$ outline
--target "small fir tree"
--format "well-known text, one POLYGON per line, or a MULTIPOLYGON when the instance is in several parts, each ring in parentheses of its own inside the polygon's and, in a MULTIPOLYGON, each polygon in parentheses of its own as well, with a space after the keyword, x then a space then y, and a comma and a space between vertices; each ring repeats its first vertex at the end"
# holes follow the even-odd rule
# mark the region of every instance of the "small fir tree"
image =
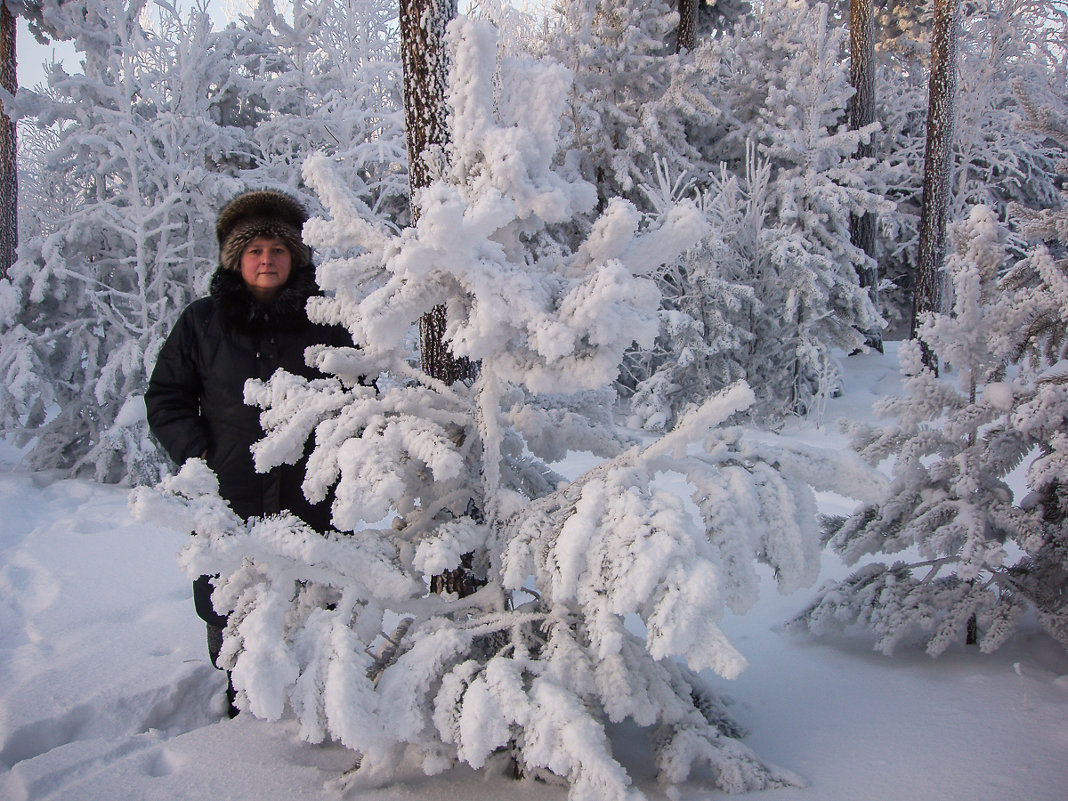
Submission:
POLYGON ((631 204, 614 200, 589 224, 590 236, 573 249, 552 236, 559 223, 594 210, 597 194, 559 155, 561 113, 570 88, 569 72, 551 63, 497 57, 493 28, 461 19, 452 25, 451 166, 421 196, 419 221, 399 236, 367 219, 322 158, 304 167, 330 214, 305 228, 309 239, 350 253, 319 267, 319 281, 333 296, 311 302, 311 315, 348 326, 358 349, 311 349, 307 357, 333 378, 307 382, 282 373, 246 385, 246 399, 262 407, 266 436, 253 450, 261 469, 298 457, 311 434, 315 442, 303 491, 317 499, 336 483, 335 532, 319 536, 289 516, 242 522, 226 508, 205 466, 195 459, 157 492, 137 491, 135 509, 198 532, 182 555, 187 570, 218 575, 213 603, 231 615, 222 655, 247 710, 271 720, 292 713, 309 741, 337 738, 362 756, 348 783, 385 780, 407 752, 430 774, 464 761, 478 769, 507 752, 526 774, 564 777, 573 799, 640 798, 611 750, 605 725, 628 720, 653 730, 656 765, 665 784, 681 783, 696 764, 708 764, 719 787, 733 791, 794 784, 797 777, 764 764, 746 748, 700 669, 733 677, 746 663, 715 623, 726 607, 743 612, 758 595, 757 561, 772 565, 783 591, 811 582, 817 565, 812 483, 869 497, 883 488, 870 470, 720 425, 753 399, 742 383, 688 414, 671 435, 644 447, 629 444, 611 423, 609 388, 630 341, 649 343, 656 334, 659 295, 649 273, 703 234, 704 219, 692 205, 678 204, 649 229, 631 204), (424 313, 443 304, 447 310, 446 340, 453 352, 479 364, 475 378, 446 386, 412 366, 411 333, 424 313), (428 593, 426 577, 459 567, 465 554, 482 587, 465 598, 428 593), (548 467, 576 448, 602 456, 601 464, 568 483, 548 467), (360 384, 360 376, 378 376, 378 389, 360 384))
POLYGON ((956 229, 956 247, 948 260, 955 300, 953 314, 927 314, 919 334, 956 380, 940 379, 925 362, 918 342, 902 343, 900 357, 907 395, 881 402, 877 411, 897 419, 892 425, 858 430, 855 444, 871 463, 895 456, 891 494, 886 502, 867 506, 850 518, 828 521, 828 543, 851 565, 872 554, 906 553, 903 561, 866 563, 845 580, 826 587, 793 624, 818 632, 858 622, 876 633, 875 648, 889 654, 899 642, 921 633, 929 654, 936 657, 954 642, 976 642, 987 653, 1005 643, 1028 608, 1035 609, 1044 628, 1068 649, 1068 568, 1061 484, 1065 433, 1064 355, 1065 263, 1051 258, 1047 247, 1039 247, 998 282, 1005 265, 1008 235, 991 210, 979 206, 956 229), (1026 496, 1017 499, 1008 481, 1011 473, 1029 459, 1026 496))
POLYGON ((573 0, 561 6, 539 49, 571 69, 576 77, 565 119, 575 142, 583 176, 596 186, 602 207, 610 197, 625 197, 644 210, 645 198, 639 187, 654 180, 657 158, 675 174, 704 175, 708 164, 689 136, 688 128, 709 127, 719 114, 707 98, 708 76, 697 66, 693 52, 677 54, 671 41, 679 21, 674 2, 639 0, 573 0))
MULTIPOLYGON (((633 348, 627 351, 619 383, 629 389, 629 425, 655 431, 669 430, 688 407, 746 377, 752 371, 747 356, 756 345, 752 322, 767 311, 753 284, 752 264, 759 262, 765 239, 769 197, 770 165, 751 150, 747 177, 742 181, 722 167, 707 189, 695 193, 712 231, 678 261, 663 266, 656 274, 661 293, 661 326, 652 348, 633 348)), ((648 190, 656 213, 665 213, 671 201, 691 190, 691 184, 670 181, 664 172, 658 188, 648 190)), ((751 410, 782 407, 770 395, 771 387, 767 386, 768 396, 761 392, 751 410)))

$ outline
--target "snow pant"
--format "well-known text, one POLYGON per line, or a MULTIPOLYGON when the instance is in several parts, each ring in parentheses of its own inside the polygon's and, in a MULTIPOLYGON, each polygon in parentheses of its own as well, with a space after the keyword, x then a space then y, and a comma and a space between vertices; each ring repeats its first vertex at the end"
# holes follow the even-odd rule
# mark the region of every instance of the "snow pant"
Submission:
POLYGON ((193 582, 193 598, 196 611, 199 617, 207 623, 220 629, 225 628, 227 620, 226 616, 219 615, 212 606, 211 597, 213 589, 211 582, 213 576, 203 575, 193 582))
MULTIPOLYGON (((195 608, 198 615, 206 623, 207 633, 207 643, 210 660, 213 666, 219 669, 218 660, 221 651, 223 640, 223 631, 227 622, 227 618, 217 613, 211 603, 211 595, 212 591, 211 576, 203 575, 193 582, 193 593, 195 608)), ((231 672, 227 671, 228 684, 227 689, 228 715, 232 718, 236 716, 239 711, 235 704, 236 693, 233 685, 231 672)))

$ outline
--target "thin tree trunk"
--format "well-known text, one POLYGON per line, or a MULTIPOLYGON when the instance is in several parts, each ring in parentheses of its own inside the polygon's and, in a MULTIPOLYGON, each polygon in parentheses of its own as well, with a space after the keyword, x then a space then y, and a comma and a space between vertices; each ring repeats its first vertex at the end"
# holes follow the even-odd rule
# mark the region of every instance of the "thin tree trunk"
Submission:
POLYGON ((406 131, 413 221, 418 217, 418 193, 443 173, 446 148, 449 140, 446 99, 447 79, 447 55, 445 36, 448 23, 457 15, 457 0, 400 0, 399 8, 406 131))
MULTIPOLYGON (((876 81, 874 35, 874 13, 873 0, 850 0, 851 83, 855 92, 850 104, 850 126, 854 131, 874 123, 876 116, 876 81)), ((878 287, 878 269, 876 261, 876 216, 870 212, 859 216, 851 215, 851 240, 854 246, 863 251, 871 260, 868 266, 858 269, 858 278, 862 287, 866 288, 875 308, 879 308, 878 287)), ((875 156, 874 141, 859 145, 857 153, 858 160, 875 156)), ((877 331, 865 332, 869 345, 882 351, 881 334, 877 331)))
POLYGON ((697 36, 698 0, 678 0, 679 23, 677 32, 676 53, 685 50, 692 51, 696 48, 697 36))
MULTIPOLYGON (((942 268, 945 255, 945 236, 950 202, 953 134, 956 98, 957 45, 960 13, 958 0, 936 0, 932 43, 930 89, 917 274, 913 298, 912 337, 916 338, 919 316, 925 312, 943 310, 943 283, 942 268)), ((937 368, 934 357, 924 344, 924 361, 930 367, 937 368)))
MULTIPOLYGON (((457 14, 457 0, 400 0, 401 47, 407 147, 409 159, 409 180, 412 221, 417 222, 419 214, 419 193, 444 173, 448 140, 446 95, 447 83, 447 55, 445 35, 448 24, 457 14)), ((471 365, 467 360, 455 358, 443 340, 447 320, 445 307, 437 307, 422 318, 420 326, 421 367, 429 375, 450 384, 471 375, 471 365)))
MULTIPOLYGON (((0 103, 0 277, 6 277, 16 257, 18 235, 17 212, 17 157, 15 125, 0 103)), ((6 3, 0 3, 0 85, 13 95, 17 89, 16 38, 16 26, 15 17, 6 3)))
MULTIPOLYGON (((457 14, 456 0, 400 0, 401 46, 412 222, 419 220, 419 193, 444 173, 449 139, 446 99, 448 67, 445 35, 448 24, 457 14)), ((451 352, 444 339, 447 317, 445 306, 438 306, 420 320, 421 365, 425 374, 449 384, 472 376, 472 367, 468 359, 458 359, 451 352)), ((438 593, 455 593, 462 597, 475 591, 479 584, 469 570, 473 554, 464 554, 461 567, 431 577, 431 590, 438 593)))

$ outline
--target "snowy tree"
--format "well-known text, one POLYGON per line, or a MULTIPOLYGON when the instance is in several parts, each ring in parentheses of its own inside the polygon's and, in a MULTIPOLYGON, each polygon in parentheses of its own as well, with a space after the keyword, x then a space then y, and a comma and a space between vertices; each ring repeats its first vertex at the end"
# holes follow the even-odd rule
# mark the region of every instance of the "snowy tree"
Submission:
POLYGON ((144 5, 100 0, 58 10, 70 15, 65 24, 84 58, 82 75, 69 75, 57 66, 50 72, 50 94, 23 93, 16 102, 40 124, 55 129, 54 151, 44 154, 51 187, 62 181, 72 202, 55 205, 56 218, 41 220, 42 230, 26 242, 1 291, 5 299, 0 317, 0 412, 3 428, 34 444, 28 455, 31 466, 61 469, 107 481, 157 481, 164 464, 149 435, 140 396, 159 347, 177 313, 194 295, 214 264, 215 242, 204 235, 215 207, 236 191, 235 181, 209 168, 237 146, 237 133, 212 121, 212 93, 228 86, 232 50, 212 32, 207 13, 195 11, 185 18, 163 9, 158 32, 146 31, 139 21, 144 5))
POLYGON ((849 94, 848 80, 839 64, 842 30, 828 25, 825 6, 819 6, 814 14, 795 18, 797 27, 781 88, 773 87, 761 116, 764 122, 764 152, 779 169, 772 188, 780 236, 771 253, 764 284, 774 286, 776 294, 763 296, 782 317, 783 356, 791 377, 789 407, 802 413, 834 390, 835 370, 828 364, 831 347, 850 352, 865 345, 865 332, 877 330, 881 324, 869 294, 860 286, 857 275, 871 270, 871 257, 851 243, 850 218, 889 209, 881 198, 872 160, 854 157, 862 143, 874 133, 875 124, 861 130, 838 130, 843 100, 849 94))
MULTIPOLYGON (((0 4, 0 279, 6 278, 15 259, 18 240, 18 171, 15 121, 10 114, 8 108, 12 103, 17 89, 16 26, 16 16, 24 16, 30 21, 31 29, 38 37, 43 35, 42 15, 46 4, 39 2, 23 2, 19 0, 3 0, 0 4)), ((57 5, 55 0, 49 5, 57 5)))
MULTIPOLYGON (((18 202, 17 179, 17 157, 15 124, 5 109, 5 103, 0 98, 0 278, 5 278, 15 258, 18 235, 17 206, 18 202)), ((14 14, 5 1, 0 6, 0 86, 4 93, 3 97, 13 97, 17 87, 16 60, 16 27, 14 14)))
MULTIPOLYGON (((1059 60, 1053 40, 1063 36, 1065 20, 1056 18, 1045 0, 986 0, 964 4, 959 32, 957 91, 948 218, 959 219, 974 205, 988 205, 1004 220, 1011 201, 1039 207, 1059 202, 1055 178, 1058 149, 1045 139, 1020 129, 1024 114, 1011 89, 1016 81, 1035 72, 1052 75, 1059 60)), ((890 3, 877 11, 878 49, 882 55, 878 117, 885 129, 877 141, 879 152, 896 165, 899 178, 890 186, 890 197, 897 202, 897 214, 881 219, 880 262, 883 276, 891 282, 883 296, 883 312, 892 319, 911 320, 911 300, 917 266, 928 95, 932 15, 930 2, 921 4, 890 3)))
POLYGON ((962 216, 961 210, 980 204, 995 208, 1004 221, 1010 202, 1039 208, 1060 204, 1057 163, 1064 154, 1063 145, 1055 147, 1051 141, 1026 129, 1026 113, 1012 88, 1016 82, 1047 74, 1052 80, 1063 68, 1068 21, 1064 8, 1041 0, 989 0, 982 4, 967 4, 962 20, 955 139, 957 173, 953 185, 955 217, 962 216))
POLYGON ((542 49, 571 70, 575 76, 573 94, 566 119, 575 142, 576 158, 581 158, 584 177, 597 187, 602 205, 611 197, 624 196, 641 207, 645 201, 638 188, 655 174, 654 157, 665 159, 674 171, 701 174, 705 170, 690 168, 701 163, 701 154, 691 146, 682 128, 686 121, 680 114, 679 94, 692 101, 688 110, 691 120, 716 114, 689 85, 702 77, 691 70, 677 75, 681 64, 692 63, 692 55, 671 56, 669 41, 677 26, 677 12, 666 0, 627 0, 618 3, 607 0, 573 0, 563 5, 542 49), (667 101, 671 110, 661 107, 667 101))
MULTIPOLYGON (((418 220, 423 201, 423 193, 447 170, 449 135, 447 120, 446 88, 448 69, 448 57, 445 39, 447 26, 456 15, 456 0, 408 0, 401 5, 402 60, 404 69, 405 118, 409 159, 409 181, 413 220, 418 220)), ((438 304, 423 315, 420 322, 420 356, 423 369, 432 378, 449 384, 471 377, 472 366, 469 360, 456 356, 446 341, 445 334, 448 323, 448 311, 444 304, 438 304)))
POLYGON ((408 189, 400 90, 401 75, 396 4, 393 0, 308 0, 300 4, 291 23, 267 0, 262 0, 251 15, 240 18, 242 29, 249 34, 249 45, 243 52, 249 94, 259 98, 261 116, 251 128, 246 179, 251 184, 283 187, 315 208, 314 199, 300 183, 300 166, 311 153, 324 152, 350 173, 349 184, 362 187, 361 195, 375 213, 402 225, 407 221, 408 189))
MULTIPOLYGON (((56 151, 64 135, 63 128, 65 124, 58 121, 50 126, 23 124, 19 139, 19 241, 28 241, 49 228, 52 221, 66 217, 80 203, 80 198, 70 192, 71 188, 64 173, 48 169, 47 155, 56 151)), ((40 87, 40 94, 47 98, 48 103, 58 102, 57 96, 47 87, 40 87)))
POLYGON ((692 204, 677 204, 650 227, 628 201, 613 200, 587 224, 591 234, 575 248, 553 235, 561 222, 594 212, 598 194, 558 149, 571 75, 557 63, 498 56, 492 27, 460 19, 451 26, 450 140, 447 167, 422 193, 418 221, 398 236, 366 216, 325 158, 309 160, 304 171, 329 213, 304 229, 314 244, 348 252, 319 266, 316 276, 328 295, 309 304, 311 316, 347 325, 358 349, 310 349, 308 359, 331 377, 309 382, 284 374, 246 384, 246 400, 261 407, 266 436, 253 450, 260 469, 296 458, 310 434, 315 440, 303 491, 315 499, 336 483, 335 532, 318 535, 288 516, 243 522, 226 509, 209 470, 194 459, 156 492, 139 490, 133 500, 139 514, 197 531, 181 557, 188 571, 218 575, 213 604, 230 615, 223 652, 244 709, 271 720, 291 713, 308 741, 335 738, 360 754, 359 767, 342 786, 386 780, 405 754, 433 774, 462 761, 477 768, 510 755, 525 774, 564 777, 573 799, 639 798, 625 770, 612 755, 605 724, 630 720, 653 731, 659 777, 668 785, 683 781, 696 764, 708 764, 719 787, 733 791, 794 784, 798 778, 761 763, 743 744, 701 669, 734 677, 746 662, 715 624, 726 607, 741 613, 756 599, 758 561, 771 565, 784 591, 811 582, 818 563, 812 483, 871 498, 883 490, 873 473, 841 458, 786 447, 772 436, 753 437, 724 421, 753 400, 740 383, 690 413, 668 437, 644 446, 629 443, 612 424, 610 389, 624 350, 634 338, 648 344, 656 334, 659 294, 649 274, 702 235, 706 221, 692 204), (446 342, 454 353, 480 365, 474 380, 446 384, 411 365, 411 334, 424 314, 439 305, 447 308, 446 342), (426 577, 457 568, 466 552, 484 586, 466 597, 428 593, 426 577), (573 448, 603 456, 603 463, 569 482, 549 469, 573 448), (357 380, 378 375, 378 390, 357 380))
MULTIPOLYGON (((872 0, 850 0, 850 82, 856 92, 850 100, 850 126, 855 130, 863 130, 876 121, 876 71, 875 52, 874 7, 872 0)), ((851 242, 869 257, 867 269, 863 268, 859 274, 861 285, 867 289, 874 305, 878 308, 878 272, 876 260, 876 217, 870 213, 851 216, 851 242)), ((870 136, 858 146, 857 155, 861 158, 872 158, 875 154, 874 137, 870 136)), ((868 332, 868 343, 881 349, 881 332, 868 332)))
MULTIPOLYGON (((947 261, 955 297, 953 314, 930 313, 921 319, 920 336, 953 377, 940 379, 925 362, 919 342, 903 343, 901 353, 906 396, 881 401, 876 410, 897 420, 884 427, 858 430, 855 442, 870 463, 894 456, 892 492, 886 502, 865 507, 851 518, 828 521, 829 543, 850 565, 869 555, 903 553, 904 559, 889 565, 875 561, 863 565, 844 581, 827 586, 793 623, 820 632, 858 622, 876 633, 875 649, 888 653, 916 635, 925 637, 927 652, 935 657, 955 642, 977 643, 983 652, 995 651, 1017 628, 1025 611, 1035 609, 1042 627, 1068 649, 1068 553, 1063 492, 1065 427, 1064 322, 1068 309, 1064 259, 1054 259, 1042 244, 998 281, 1006 262, 1008 233, 990 209, 978 207, 956 229, 956 248, 947 261), (1027 495, 1015 499, 1009 475, 1027 460, 1027 495)), ((1029 233, 1047 236, 1055 232, 1041 225, 1065 214, 1036 215, 1029 233)))
MULTIPOLYGON (((1032 74, 1063 75, 1065 16, 1064 4, 1043 0, 974 0, 961 4, 958 48, 957 91, 948 220, 960 219, 975 205, 988 205, 1005 221, 1010 202, 1040 207, 1059 202, 1054 166, 1059 156, 1048 140, 1020 130, 1023 112, 1011 89, 1015 82, 1032 74)), ((878 89, 876 116, 883 128, 873 139, 880 159, 888 164, 887 197, 896 203, 896 212, 879 217, 875 254, 880 270, 880 308, 895 338, 909 335, 917 266, 934 16, 935 0, 881 0, 873 5, 878 89)), ((830 4, 837 20, 847 19, 850 1, 835 0, 830 4)), ((1023 244, 1017 241, 1011 247, 1022 250, 1023 244)))
MULTIPOLYGON (((1029 465, 1027 476, 1029 495, 1019 501, 1040 527, 1041 536, 1032 542, 1012 589, 1038 612, 1039 622, 1068 649, 1068 508, 1064 489, 1068 484, 1066 464, 1068 397, 1065 392, 1064 364, 1068 353, 1064 322, 1068 317, 1068 294, 1065 289, 1068 263, 1065 253, 1068 213, 1063 202, 1055 208, 1038 210, 1012 206, 1025 238, 1035 244, 1002 280, 1001 348, 1021 364, 1021 373, 1028 380, 1015 382, 1012 424, 1037 445, 1037 457, 1029 465)), ((1037 134, 1047 136, 1068 149, 1068 100, 1063 93, 1050 94, 1044 102, 1021 86, 1017 87, 1029 116, 1028 125, 1037 134)), ((1059 175, 1068 177, 1068 159, 1059 164, 1059 175)))
POLYGON ((19 234, 18 217, 18 171, 15 121, 9 112, 17 89, 16 16, 24 16, 30 21, 31 29, 38 37, 42 37, 44 28, 42 17, 45 5, 56 6, 56 0, 49 4, 16 0, 3 0, 0 4, 0 279, 6 278, 15 259, 19 234))
POLYGON ((754 4, 746 0, 700 0, 700 9, 698 19, 698 32, 699 38, 703 35, 709 36, 718 34, 730 29, 741 21, 747 15, 752 13, 754 4))
POLYGON ((872 268, 871 258, 851 243, 850 220, 853 215, 892 210, 881 197, 884 175, 873 159, 856 157, 859 146, 873 135, 876 125, 853 131, 843 124, 852 90, 847 69, 840 59, 846 30, 828 24, 827 7, 789 0, 768 1, 743 26, 698 48, 696 62, 718 87, 710 99, 722 114, 724 128, 715 149, 723 165, 698 188, 713 225, 710 238, 681 265, 669 265, 662 274, 662 292, 670 304, 655 353, 635 352, 628 361, 637 414, 653 425, 670 424, 676 412, 743 376, 759 395, 753 413, 764 419, 817 410, 838 386, 839 367, 833 354, 835 348, 850 352, 864 345, 866 332, 878 329, 880 322, 870 296, 859 283, 858 272, 872 268))
POLYGON ((676 37, 676 52, 684 50, 694 50, 697 43, 698 10, 699 6, 698 0, 678 0, 677 6, 679 19, 676 37))

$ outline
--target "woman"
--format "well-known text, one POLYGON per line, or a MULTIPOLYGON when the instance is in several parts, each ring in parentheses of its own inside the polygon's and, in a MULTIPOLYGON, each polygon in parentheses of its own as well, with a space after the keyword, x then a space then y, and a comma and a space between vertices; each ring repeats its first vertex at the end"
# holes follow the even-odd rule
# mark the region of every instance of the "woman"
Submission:
MULTIPOLYGON (((322 378, 322 374, 306 365, 303 351, 312 345, 352 346, 351 338, 343 328, 310 323, 304 309, 308 298, 318 293, 309 249, 300 236, 307 214, 295 199, 278 191, 253 191, 236 197, 221 210, 216 226, 221 262, 212 277, 209 296, 192 302, 182 313, 160 352, 145 397, 150 429, 177 464, 194 457, 203 457, 218 477, 220 492, 236 513, 247 519, 289 510, 318 531, 326 531, 330 521, 330 498, 318 504, 310 504, 301 491, 305 460, 257 474, 249 448, 263 436, 258 409, 244 404, 244 384, 249 378, 269 379, 278 368, 309 378, 322 378)), ((226 620, 212 609, 210 576, 203 576, 194 583, 194 600, 198 614, 208 623, 209 656, 216 665, 226 620)), ((231 714, 236 714, 230 687, 231 714)))

